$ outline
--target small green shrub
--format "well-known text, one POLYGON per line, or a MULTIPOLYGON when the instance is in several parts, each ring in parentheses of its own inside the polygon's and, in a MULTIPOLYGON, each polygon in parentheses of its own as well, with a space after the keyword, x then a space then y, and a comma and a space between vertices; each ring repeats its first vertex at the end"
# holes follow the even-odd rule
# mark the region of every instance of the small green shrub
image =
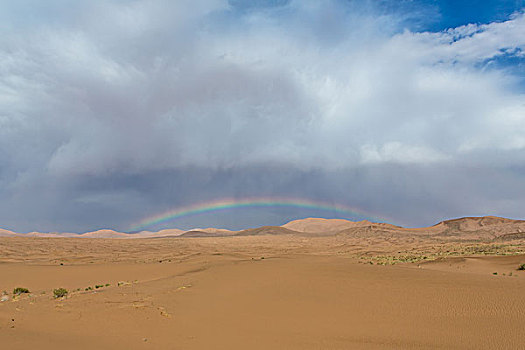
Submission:
POLYGON ((98 289, 104 287, 104 285, 95 285, 95 289, 98 289))
POLYGON ((14 289, 13 292, 14 295, 20 295, 26 293, 30 293, 30 291, 26 288, 18 287, 14 289))
POLYGON ((525 270, 525 264, 521 264, 518 268, 518 270, 525 270))
POLYGON ((60 298, 65 297, 68 293, 68 291, 66 289, 62 288, 57 288, 59 289, 54 289, 53 292, 55 298, 60 298))

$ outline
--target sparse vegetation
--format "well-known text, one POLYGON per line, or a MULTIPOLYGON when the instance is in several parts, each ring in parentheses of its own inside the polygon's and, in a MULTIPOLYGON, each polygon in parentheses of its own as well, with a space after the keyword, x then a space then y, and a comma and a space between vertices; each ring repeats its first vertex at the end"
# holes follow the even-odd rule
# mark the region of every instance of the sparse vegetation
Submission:
POLYGON ((55 298, 61 298, 67 296, 68 292, 67 289, 63 288, 56 288, 58 289, 54 289, 53 292, 55 298))
POLYGON ((416 249, 404 252, 400 251, 373 256, 369 255, 364 255, 358 256, 362 263, 371 263, 377 265, 393 265, 401 263, 416 263, 430 261, 450 257, 475 256, 485 255, 502 256, 521 254, 525 253, 523 246, 518 244, 496 244, 492 243, 462 244, 454 243, 423 249, 416 249))
POLYGON ((518 268, 518 270, 525 270, 525 264, 521 264, 518 268))
POLYGON ((26 288, 20 287, 18 287, 14 289, 13 292, 14 295, 19 295, 29 293, 31 292, 26 288))

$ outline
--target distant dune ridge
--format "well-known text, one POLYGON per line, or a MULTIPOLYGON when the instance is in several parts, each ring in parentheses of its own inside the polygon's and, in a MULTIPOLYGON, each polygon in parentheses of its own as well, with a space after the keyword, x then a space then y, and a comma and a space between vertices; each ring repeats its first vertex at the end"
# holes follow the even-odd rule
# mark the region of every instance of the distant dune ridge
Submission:
POLYGON ((366 223, 371 223, 367 220, 357 222, 341 219, 334 219, 312 218, 307 218, 305 219, 295 220, 287 223, 282 226, 283 227, 293 231, 309 233, 320 233, 327 232, 325 233, 337 232, 349 228, 359 226, 366 223))
POLYGON ((80 234, 72 233, 42 233, 38 232, 18 233, 0 228, 0 237, 66 237, 89 238, 112 238, 127 239, 173 237, 214 237, 237 236, 272 235, 313 235, 317 236, 332 235, 345 235, 358 236, 375 234, 423 235, 467 239, 510 239, 525 236, 525 220, 517 220, 491 216, 482 217, 468 217, 446 220, 430 227, 416 228, 405 228, 386 223, 376 223, 365 220, 355 222, 341 219, 308 218, 291 221, 281 226, 266 226, 235 231, 215 228, 195 228, 190 230, 166 229, 154 232, 150 231, 143 231, 136 233, 124 233, 109 229, 104 229, 80 234))
POLYGON ((15 236, 18 235, 13 232, 8 230, 2 229, 0 229, 0 237, 8 237, 15 236))

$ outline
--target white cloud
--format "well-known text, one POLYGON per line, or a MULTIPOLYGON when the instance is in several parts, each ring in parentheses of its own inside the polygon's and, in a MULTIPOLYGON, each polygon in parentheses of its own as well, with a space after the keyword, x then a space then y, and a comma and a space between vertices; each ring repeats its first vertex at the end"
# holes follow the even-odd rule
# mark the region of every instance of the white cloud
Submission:
MULTIPOLYGON (((374 17, 341 11, 339 3, 291 3, 288 15, 256 12, 235 20, 235 30, 223 26, 219 15, 227 6, 220 2, 210 2, 195 9, 183 2, 176 5, 151 1, 146 3, 99 4, 84 16, 79 26, 65 29, 53 27, 4 42, 2 54, 5 63, 0 86, 6 92, 2 108, 9 114, 20 108, 25 118, 35 123, 51 117, 63 136, 48 163, 48 169, 54 172, 92 173, 114 171, 121 167, 134 170, 195 165, 212 167, 244 163, 249 164, 274 160, 303 165, 321 162, 326 167, 359 164, 363 145, 381 145, 385 151, 392 140, 401 140, 410 147, 432 153, 435 160, 453 158, 456 153, 483 147, 513 148, 522 144, 515 130, 524 124, 512 116, 521 112, 523 97, 513 92, 504 71, 480 71, 474 63, 501 55, 503 51, 519 53, 525 42, 522 36, 525 16, 520 14, 505 22, 485 25, 469 25, 437 33, 394 33, 396 20, 393 16, 374 17), (508 136, 512 138, 503 146, 498 144, 501 135, 508 136), (391 30, 391 36, 383 31, 384 25, 391 30), (326 38, 336 38, 335 42, 324 43, 326 38), (102 29, 96 24, 101 15, 102 29), (41 98, 35 100, 36 88, 41 98), (436 127, 442 134, 436 138, 436 127), (8 62, 17 62, 17 69, 8 62)), ((411 157, 405 155, 378 157, 390 163, 411 157)), ((18 119, 11 119, 10 127, 25 132, 18 119)))
POLYGON ((424 164, 445 161, 448 157, 445 155, 428 148, 416 146, 411 146, 403 144, 399 142, 394 141, 386 143, 380 147, 373 145, 363 145, 360 151, 362 163, 381 163, 386 162, 406 164, 407 163, 417 163, 424 164))

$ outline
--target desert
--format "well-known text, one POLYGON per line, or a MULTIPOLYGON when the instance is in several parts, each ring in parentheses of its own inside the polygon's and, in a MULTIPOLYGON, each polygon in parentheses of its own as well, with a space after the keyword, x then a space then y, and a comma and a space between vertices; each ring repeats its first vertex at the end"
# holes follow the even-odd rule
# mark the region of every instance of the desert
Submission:
POLYGON ((459 1, 441 0, 0 0, 0 350, 115 349, 525 349, 525 0, 459 1))
POLYGON ((57 234, 4 234, 0 239, 0 291, 4 291, 0 308, 0 343, 7 349, 51 349, 75 347, 81 349, 269 349, 521 349, 523 345, 525 271, 519 268, 525 264, 525 221, 489 217, 451 219, 428 228, 408 229, 383 223, 313 218, 292 221, 284 225, 235 231, 202 229, 185 232, 131 234, 112 232, 62 237, 57 234), (68 292, 64 295, 54 295, 61 287, 68 292), (26 288, 27 292, 13 293, 16 288, 26 288))

